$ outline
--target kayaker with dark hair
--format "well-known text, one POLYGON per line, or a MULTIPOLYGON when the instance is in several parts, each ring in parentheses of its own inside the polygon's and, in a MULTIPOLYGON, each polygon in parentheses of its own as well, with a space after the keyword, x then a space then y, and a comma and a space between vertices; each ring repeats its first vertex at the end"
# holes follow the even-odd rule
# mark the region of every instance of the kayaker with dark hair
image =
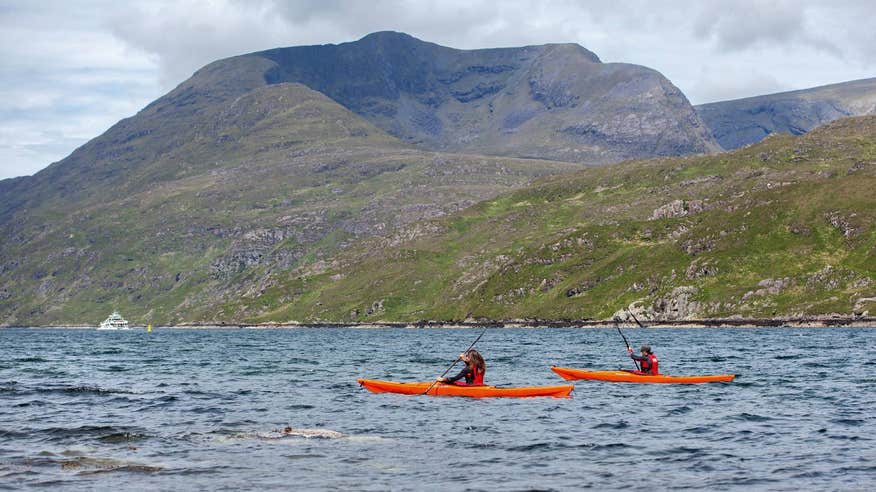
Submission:
POLYGON ((639 362, 641 366, 641 371, 633 371, 638 374, 655 375, 659 374, 659 362, 657 356, 652 351, 650 345, 642 345, 640 349, 642 355, 640 356, 634 354, 632 349, 628 346, 628 351, 631 358, 635 361, 639 362))
POLYGON ((442 383, 462 385, 484 385, 485 363, 484 359, 477 350, 472 349, 459 355, 459 359, 465 363, 465 367, 455 376, 449 378, 443 377, 437 378, 437 381, 442 383), (464 383, 458 381, 464 378, 464 383))

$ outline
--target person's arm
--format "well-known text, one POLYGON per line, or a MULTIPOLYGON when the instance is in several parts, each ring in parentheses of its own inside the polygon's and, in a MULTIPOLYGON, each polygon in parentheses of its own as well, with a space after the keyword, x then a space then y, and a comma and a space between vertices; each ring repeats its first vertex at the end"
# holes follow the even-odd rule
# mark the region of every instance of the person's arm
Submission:
POLYGON ((639 361, 646 361, 649 359, 645 356, 639 356, 633 353, 630 353, 630 357, 634 360, 639 361))
POLYGON ((466 377, 472 370, 466 365, 457 375, 450 378, 445 378, 443 382, 448 383, 453 383, 461 379, 466 377))

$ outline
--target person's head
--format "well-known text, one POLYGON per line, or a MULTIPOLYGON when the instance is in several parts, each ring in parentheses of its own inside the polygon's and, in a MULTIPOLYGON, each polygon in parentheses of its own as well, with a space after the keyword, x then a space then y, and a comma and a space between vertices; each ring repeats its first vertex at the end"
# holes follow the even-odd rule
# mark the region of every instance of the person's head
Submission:
POLYGON ((284 434, 285 433, 287 433, 287 434, 292 432, 292 428, 288 426, 283 429, 284 434))
POLYGON ((463 354, 463 360, 468 366, 472 367, 476 367, 482 373, 485 369, 485 362, 483 358, 479 352, 475 349, 471 349, 463 354))
POLYGON ((642 345, 640 349, 642 354, 650 354, 652 353, 651 348, 649 345, 642 345))

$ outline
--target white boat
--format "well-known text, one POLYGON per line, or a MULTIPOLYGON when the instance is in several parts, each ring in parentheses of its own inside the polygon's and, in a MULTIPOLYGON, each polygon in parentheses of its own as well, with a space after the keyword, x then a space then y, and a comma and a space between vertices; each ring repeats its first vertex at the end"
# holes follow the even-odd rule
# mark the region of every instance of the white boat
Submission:
POLYGON ((117 311, 114 311, 107 319, 100 323, 98 330, 129 330, 128 321, 123 318, 117 311))

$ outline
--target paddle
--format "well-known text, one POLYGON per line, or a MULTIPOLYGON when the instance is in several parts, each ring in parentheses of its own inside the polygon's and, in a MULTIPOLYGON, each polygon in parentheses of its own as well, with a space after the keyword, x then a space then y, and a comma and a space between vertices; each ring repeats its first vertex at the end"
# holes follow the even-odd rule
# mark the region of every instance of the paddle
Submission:
MULTIPOLYGON (((472 349, 477 342, 479 341, 486 331, 487 327, 486 326, 481 333, 463 353, 465 353, 472 349)), ((440 377, 443 378, 456 364, 460 360, 458 356, 457 358, 444 372, 440 377)), ((431 384, 423 394, 424 395, 428 394, 428 392, 439 382, 436 380, 431 384)))
MULTIPOLYGON (((623 339, 628 350, 628 352, 632 353, 632 350, 626 338, 622 332, 618 323, 617 324, 618 319, 616 316, 614 319, 617 331, 623 339)), ((638 371, 642 371, 637 360, 633 359, 633 361, 638 371)), ((632 314, 628 310, 627 313, 632 314)))
POLYGON ((632 312, 627 309, 628 314, 633 318, 640 328, 645 328, 639 321, 632 312))

